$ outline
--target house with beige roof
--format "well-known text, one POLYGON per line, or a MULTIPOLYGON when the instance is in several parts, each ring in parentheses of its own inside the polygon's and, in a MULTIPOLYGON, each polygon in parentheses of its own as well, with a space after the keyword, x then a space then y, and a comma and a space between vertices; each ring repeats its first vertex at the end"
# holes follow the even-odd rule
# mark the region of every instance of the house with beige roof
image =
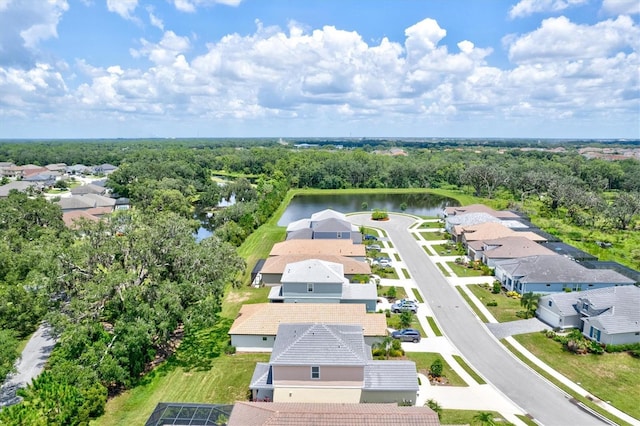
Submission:
POLYGON ((236 401, 227 424, 229 426, 297 425, 312 426, 324 426, 346 424, 353 426, 439 426, 440 422, 437 413, 427 407, 403 406, 396 404, 386 404, 372 403, 368 404, 334 403, 289 403, 236 401))
POLYGON ((486 240, 474 241, 470 242, 467 247, 468 257, 473 260, 479 260, 489 267, 495 267, 495 263, 500 260, 511 259, 537 255, 556 255, 555 252, 528 238, 521 236, 508 236, 508 237, 486 240))
POLYGON ((470 213, 486 213, 496 218, 501 219, 518 219, 521 217, 514 212, 502 210, 503 211, 497 211, 485 205, 481 204, 471 204, 473 205, 461 206, 450 206, 445 208, 443 212, 443 216, 445 217, 460 215, 470 213))
POLYGON ((297 254, 290 254, 292 255, 273 256, 266 259, 260 271, 262 278, 262 283, 266 285, 276 285, 281 283, 282 276, 288 264, 294 263, 306 260, 315 259, 321 260, 326 262, 342 264, 344 275, 350 282, 356 275, 365 275, 367 276, 371 274, 371 266, 366 262, 343 256, 331 255, 319 255, 297 254))
POLYGON ((273 303, 364 303, 369 311, 375 311, 377 300, 377 291, 375 283, 350 283, 344 275, 344 268, 342 264, 315 259, 311 259, 287 264, 281 278, 281 285, 272 287, 267 298, 273 303))
POLYGON ((257 401, 308 403, 399 403, 414 405, 417 399, 418 383, 416 365, 411 361, 380 361, 372 359, 371 348, 365 343, 361 326, 340 324, 280 324, 269 363, 257 363, 250 384, 252 400, 257 401))
POLYGON ((461 242, 466 246, 473 241, 478 241, 494 239, 512 236, 516 236, 525 237, 536 242, 543 242, 547 240, 546 238, 532 231, 516 231, 499 223, 484 223, 470 226, 458 226, 454 227, 453 235, 457 242, 461 242))
POLYGON ((457 215, 447 216, 445 219, 445 230, 450 233, 452 233, 454 227, 462 225, 463 226, 468 226, 491 222, 495 223, 499 223, 511 229, 520 229, 520 230, 528 228, 528 225, 519 220, 513 219, 506 219, 498 218, 488 213, 482 212, 476 213, 468 213, 457 215))
POLYGON ((366 247, 361 244, 354 244, 349 240, 327 240, 295 239, 280 242, 273 245, 270 256, 295 255, 308 255, 313 256, 330 255, 334 255, 347 257, 362 261, 365 261, 366 253, 366 247))
POLYGON ((595 341, 605 344, 617 344, 640 343, 640 288, 635 286, 616 286, 579 292, 551 294, 540 298, 536 312, 537 317, 552 327, 561 329, 574 328, 580 329, 585 336, 595 341))
POLYGON ((326 303, 302 304, 284 304, 260 303, 258 304, 246 304, 241 307, 239 314, 229 330, 232 345, 239 351, 259 351, 270 352, 273 346, 279 325, 285 323, 306 323, 347 324, 360 326, 366 344, 370 346, 384 338, 387 334, 387 326, 384 314, 378 313, 367 313, 365 304, 330 304, 326 303))

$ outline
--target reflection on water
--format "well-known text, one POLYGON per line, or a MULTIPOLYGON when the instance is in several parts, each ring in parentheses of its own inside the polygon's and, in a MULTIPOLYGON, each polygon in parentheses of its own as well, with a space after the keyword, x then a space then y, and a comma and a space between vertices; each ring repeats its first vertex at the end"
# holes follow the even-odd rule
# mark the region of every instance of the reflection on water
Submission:
POLYGON ((427 193, 411 194, 376 193, 374 194, 334 194, 312 195, 301 195, 294 197, 278 222, 278 226, 285 226, 293 221, 309 217, 315 212, 329 208, 345 213, 367 210, 381 209, 391 212, 401 212, 401 204, 406 204, 405 212, 421 216, 439 216, 445 206, 459 206, 458 200, 427 193), (366 203, 366 208, 363 208, 363 203, 366 203))

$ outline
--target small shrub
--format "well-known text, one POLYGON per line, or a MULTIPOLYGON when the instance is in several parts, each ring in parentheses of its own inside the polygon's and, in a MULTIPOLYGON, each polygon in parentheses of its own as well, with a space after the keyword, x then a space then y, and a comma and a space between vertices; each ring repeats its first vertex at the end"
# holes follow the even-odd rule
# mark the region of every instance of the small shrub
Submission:
POLYGON ((492 288, 492 293, 495 294, 499 294, 501 291, 501 283, 498 281, 494 281, 492 288))
POLYGON ((387 292, 386 294, 388 298, 393 299, 395 299, 397 295, 397 291, 395 287, 396 286, 391 286, 387 292))
POLYGON ((640 358, 640 349, 636 349, 638 350, 632 350, 629 352, 631 356, 633 356, 635 358, 640 358))
POLYGON ((224 353, 228 355, 231 355, 236 353, 236 347, 230 344, 228 344, 225 348, 224 353))
POLYGON ((388 318, 392 317, 391 316, 391 311, 388 309, 386 309, 384 313, 385 313, 385 317, 388 318))
POLYGON ((604 353, 604 349, 602 345, 595 341, 591 341, 590 345, 588 348, 589 352, 593 353, 591 354, 601 355, 604 353))
POLYGON ((545 332, 546 337, 550 338, 554 338, 556 337, 556 333, 555 332, 551 330, 547 330, 545 331, 543 330, 544 334, 545 332))
POLYGON ((442 375, 443 367, 442 361, 440 358, 436 358, 433 362, 430 367, 430 371, 431 375, 435 377, 439 377, 442 375))
POLYGON ((498 305, 497 301, 493 300, 486 303, 486 305, 490 307, 497 307, 498 305))
POLYGON ((518 292, 514 291, 508 291, 506 294, 508 297, 516 299, 520 299, 522 297, 518 292))

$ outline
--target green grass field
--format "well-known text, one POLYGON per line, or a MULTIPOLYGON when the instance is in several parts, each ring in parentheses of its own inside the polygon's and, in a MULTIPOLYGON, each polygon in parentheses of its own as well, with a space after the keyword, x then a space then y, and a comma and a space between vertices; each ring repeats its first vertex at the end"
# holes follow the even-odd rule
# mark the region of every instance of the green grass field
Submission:
POLYGON ((444 227, 443 222, 439 221, 427 221, 429 222, 424 222, 418 226, 421 229, 441 229, 444 227))
POLYGON ((448 239, 448 235, 442 232, 437 231, 435 232, 420 232, 421 237, 425 240, 428 241, 433 241, 444 240, 448 239))
POLYGON ((452 269, 456 276, 461 277, 476 277, 483 276, 482 270, 478 270, 470 268, 465 267, 454 262, 447 262, 447 265, 452 269))
POLYGON ((520 299, 517 299, 509 297, 503 292, 496 294, 491 293, 491 290, 481 285, 469 285, 467 287, 483 304, 491 313, 498 322, 505 322, 518 320, 522 319, 516 316, 516 312, 521 311, 524 309, 520 304, 520 299), (499 306, 487 306, 487 302, 495 300, 499 306))
POLYGON ((442 375, 447 378, 451 386, 468 386, 466 382, 460 377, 442 357, 439 353, 415 352, 407 352, 405 356, 416 363, 416 367, 419 373, 426 375, 428 375, 431 364, 438 358, 442 361, 443 367, 443 371, 442 375))
POLYGON ((442 264, 443 263, 436 262, 438 263, 435 263, 440 270, 444 277, 450 277, 451 275, 448 271, 442 264))
MULTIPOLYGON (((474 418, 480 411, 466 410, 443 409, 441 415, 441 425, 478 425, 479 423, 474 418)), ((506 426, 512 425, 512 423, 500 420, 499 422, 497 419, 504 419, 500 413, 492 411, 481 411, 491 413, 492 413, 495 425, 506 426)), ((531 424, 536 424, 532 422, 531 424)))
MULTIPOLYGON (((387 320, 387 326, 397 330, 402 328, 400 324, 400 314, 396 314, 392 313, 391 316, 387 320)), ((416 315, 413 315, 411 323, 409 327, 417 329, 420 333, 423 338, 426 338, 426 334, 419 321, 416 315)))
POLYGON ((443 336, 443 334, 437 325, 433 317, 427 316, 429 317, 426 317, 430 327, 437 337, 438 336, 443 336))
POLYGON ((634 358, 626 353, 606 353, 602 355, 575 355, 563 350, 561 344, 548 338, 542 333, 531 333, 514 336, 517 341, 539 358, 570 379, 575 382, 579 382, 582 387, 602 400, 611 402, 615 407, 636 418, 640 418, 640 405, 638 405, 638 395, 640 395, 640 359, 634 358))
POLYGON ((462 297, 474 312, 480 319, 483 323, 485 323, 489 322, 485 315, 479 310, 470 298, 462 288, 458 287, 456 287, 456 288, 462 297))
MULTIPOLYGON (((400 299, 407 298, 407 295, 405 290, 403 286, 398 286, 394 288, 396 289, 396 294, 395 299, 400 299)), ((391 287, 392 286, 382 286, 378 287, 378 296, 385 297, 387 297, 388 292, 391 287)))

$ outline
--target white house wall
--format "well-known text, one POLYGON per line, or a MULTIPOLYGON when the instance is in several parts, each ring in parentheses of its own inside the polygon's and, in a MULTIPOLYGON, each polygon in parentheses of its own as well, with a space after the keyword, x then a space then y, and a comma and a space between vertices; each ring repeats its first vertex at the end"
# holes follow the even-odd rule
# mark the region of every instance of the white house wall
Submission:
POLYGON ((237 348, 235 350, 241 351, 245 348, 264 348, 264 352, 270 352, 274 346, 275 336, 249 335, 231 335, 231 345, 237 348))

